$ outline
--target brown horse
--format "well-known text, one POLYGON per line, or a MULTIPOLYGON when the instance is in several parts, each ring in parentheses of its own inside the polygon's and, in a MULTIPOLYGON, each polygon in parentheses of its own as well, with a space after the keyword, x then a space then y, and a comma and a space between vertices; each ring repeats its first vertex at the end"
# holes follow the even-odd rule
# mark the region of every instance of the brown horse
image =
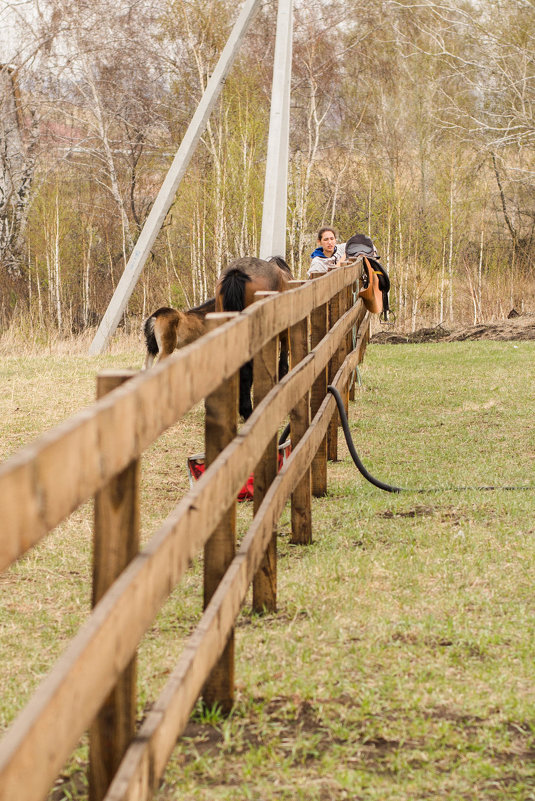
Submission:
MULTIPOLYGON (((231 263, 221 274, 216 285, 215 294, 216 311, 240 311, 253 303, 255 293, 259 291, 285 291, 293 277, 290 269, 282 257, 274 256, 267 261, 253 257, 240 258, 231 263)), ((253 379, 253 361, 248 361, 240 370, 239 412, 242 417, 246 419, 252 414, 251 391, 253 379)), ((279 362, 279 379, 288 373, 288 354, 289 350, 287 332, 283 332, 280 337, 281 347, 279 362)))
MULTIPOLYGON (((147 352, 143 369, 150 368, 158 355, 160 360, 170 355, 175 349, 180 348, 199 338, 206 331, 205 318, 207 313, 217 311, 240 311, 253 302, 255 291, 284 291, 293 277, 290 269, 282 257, 275 256, 266 261, 253 257, 239 258, 231 263, 221 274, 216 285, 215 296, 202 304, 184 312, 167 307, 162 307, 152 314, 144 323, 144 332, 147 352)), ((252 412, 251 393, 253 374, 253 365, 251 360, 240 369, 240 391, 239 410, 243 418, 247 419, 252 412)), ((279 362, 279 379, 288 373, 288 342, 287 331, 281 334, 281 346, 279 362)))
POLYGON ((288 283, 293 277, 287 263, 280 257, 273 257, 268 261, 253 257, 244 257, 233 261, 221 274, 215 287, 215 303, 217 311, 240 311, 251 304, 254 300, 254 294, 258 291, 283 291, 288 288, 288 283))
POLYGON ((180 348, 198 339, 205 331, 205 317, 207 313, 215 311, 215 298, 211 298, 200 305, 183 312, 169 307, 161 307, 150 316, 144 323, 144 332, 147 352, 144 365, 144 369, 151 367, 157 355, 160 360, 173 353, 175 349, 180 348))

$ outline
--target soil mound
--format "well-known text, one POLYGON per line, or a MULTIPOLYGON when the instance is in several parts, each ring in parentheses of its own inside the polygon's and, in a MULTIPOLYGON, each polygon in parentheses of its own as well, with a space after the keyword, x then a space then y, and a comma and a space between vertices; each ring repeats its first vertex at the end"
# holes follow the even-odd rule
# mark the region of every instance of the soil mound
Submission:
POLYGON ((483 324, 465 328, 456 328, 448 329, 441 325, 430 328, 421 328, 414 332, 406 333, 384 329, 376 332, 370 339, 371 344, 409 344, 430 342, 457 341, 488 339, 502 341, 535 340, 535 314, 525 314, 488 324, 483 324))

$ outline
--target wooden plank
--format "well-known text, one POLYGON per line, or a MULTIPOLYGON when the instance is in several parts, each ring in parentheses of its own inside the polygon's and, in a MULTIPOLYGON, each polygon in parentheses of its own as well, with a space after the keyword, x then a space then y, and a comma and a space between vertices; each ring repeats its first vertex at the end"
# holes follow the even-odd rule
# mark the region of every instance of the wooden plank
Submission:
MULTIPOLYGON (((338 429, 340 422, 339 414, 336 407, 331 422, 328 429, 327 438, 327 442, 328 460, 335 462, 338 460, 338 429)), ((340 293, 338 293, 331 298, 329 305, 329 326, 331 329, 340 317, 340 293)), ((340 352, 338 348, 330 361, 328 367, 328 382, 331 383, 340 366, 340 352)))
MULTIPOLYGON (((275 527, 259 568, 253 579, 252 608, 256 613, 275 612, 277 607, 277 531, 275 527)), ((253 386, 255 408, 262 402, 276 384, 277 376, 279 345, 279 338, 275 337, 263 348, 254 359, 253 386)), ((269 487, 277 474, 278 462, 277 434, 275 433, 269 442, 254 472, 254 486, 253 513, 256 514, 263 501, 269 487)), ((259 292, 254 295, 257 300, 268 294, 259 292)))
MULTIPOLYGON (((349 353, 357 348, 356 342, 358 338, 361 326, 368 313, 362 301, 361 302, 360 311, 356 319, 355 324, 351 332, 351 347, 349 353)), ((354 401, 355 399, 355 394, 357 383, 357 368, 356 366, 354 372, 350 375, 351 385, 349 400, 354 401)))
MULTIPOLYGON (((139 460, 134 460, 95 496, 93 552, 93 581, 92 604, 93 608, 139 551, 140 522, 139 501, 139 481, 140 467, 139 460)), ((89 801, 101 801, 105 794, 135 733, 136 718, 137 663, 135 655, 119 677, 115 686, 105 701, 90 729, 89 768, 89 801)), ((135 375, 132 371, 104 371, 97 376, 97 399, 102 397, 135 375)))
MULTIPOLYGON (((349 288, 345 287, 339 294, 339 307, 340 315, 344 314, 352 304, 349 301, 349 288)), ((342 365, 350 350, 348 339, 350 336, 350 332, 348 332, 340 344, 338 355, 338 363, 342 365)), ((349 383, 343 389, 341 396, 343 400, 346 417, 349 413, 349 383)))
POLYGON ((361 325, 360 329, 361 335, 359 339, 358 352, 358 363, 360 364, 363 360, 366 349, 369 339, 369 335, 371 319, 369 312, 367 316, 361 325))
MULTIPOLYGON (((328 301, 335 295, 358 278, 362 268, 359 260, 349 265, 331 270, 326 274, 319 276, 317 280, 308 283, 309 290, 312 291, 315 302, 306 308, 300 308, 298 316, 302 317, 305 314, 310 314, 313 308, 328 301)), ((295 291, 295 296, 302 294, 305 298, 305 287, 295 291)))
MULTIPOLYGON (((325 398, 311 426, 269 488, 262 504, 240 546, 233 562, 218 588, 162 693, 141 727, 139 733, 126 755, 105 801, 147 801, 158 785, 177 739, 184 730, 205 677, 223 648, 227 631, 234 625, 234 620, 245 597, 252 577, 256 572, 287 499, 309 467, 321 441, 325 436, 335 401, 329 393, 325 398)), ((337 388, 347 380, 351 366, 349 359, 332 381, 337 388)))
POLYGON ((248 308, 234 320, 177 352, 149 371, 144 371, 102 399, 45 434, 0 466, 0 508, 2 516, 2 536, 0 540, 0 571, 4 569, 100 489, 115 475, 141 454, 161 434, 248 360, 276 334, 303 318, 318 304, 324 303, 357 275, 357 268, 353 265, 327 275, 300 288, 263 301, 248 308), (130 420, 130 427, 118 426, 118 421, 130 420))
MULTIPOLYGON (((310 544, 312 540, 311 491, 311 480, 310 469, 307 470, 291 495, 291 544, 310 544)), ((310 426, 310 391, 307 391, 293 408, 290 414, 290 423, 292 447, 296 447, 303 437, 310 426)), ((291 366, 293 370, 298 364, 305 359, 308 353, 308 318, 306 317, 290 329, 290 340, 291 366)))
MULTIPOLYGON (((323 497, 327 492, 327 437, 320 444, 311 466, 311 474, 312 494, 316 497, 323 497)), ((328 305, 324 303, 315 308, 310 314, 311 326, 311 348, 315 349, 328 332, 328 305)), ((310 402, 311 406, 311 417, 315 416, 327 393, 327 368, 323 368, 312 385, 310 402)), ((316 273, 313 278, 317 277, 316 273)))
MULTIPOLYGON (((347 340, 347 352, 350 353, 353 349, 353 343, 356 336, 358 326, 357 322, 353 329, 348 333, 347 340)), ((354 402, 355 398, 356 374, 353 373, 349 379, 349 400, 354 402)), ((353 305, 355 296, 356 296, 358 285, 356 281, 355 284, 347 287, 348 297, 348 306, 353 305)))
MULTIPOLYGON (((205 399, 205 462, 207 469, 215 462, 220 454, 235 438, 237 431, 239 385, 239 373, 237 372, 225 381, 205 399)), ((204 572, 204 596, 203 609, 207 607, 218 586, 234 557, 236 544, 236 501, 234 497, 230 505, 226 504, 222 507, 224 511, 218 524, 205 545, 203 566, 204 572)), ((234 699, 234 631, 230 630, 224 650, 208 677, 203 690, 203 701, 207 707, 212 708, 217 705, 225 715, 232 710, 234 699)), ((207 315, 207 327, 212 330, 232 318, 233 314, 225 313, 207 315)))
POLYGON ((243 343, 247 343, 248 320, 238 320, 224 332, 224 338, 207 335, 202 345, 198 342, 175 354, 151 370, 142 372, 94 404, 45 434, 0 466, 0 508, 2 515, 2 536, 0 540, 0 570, 4 568, 105 485, 108 481, 142 453, 157 437, 221 382, 226 374, 239 367, 243 343), (219 358, 223 345, 229 349, 225 359, 219 358))
MULTIPOLYGON (((336 325, 331 333, 297 368, 294 375, 288 375, 257 408, 234 442, 219 456, 200 482, 190 491, 164 523, 142 554, 134 560, 97 605, 93 613, 13 725, 0 745, 0 800, 6 801, 15 797, 20 801, 33 801, 44 796, 67 758, 133 655, 141 637, 150 626, 159 608, 217 524, 217 506, 230 504, 246 477, 251 472, 281 421, 324 367, 359 312, 356 306, 336 325), (27 777, 24 787, 20 786, 20 775, 27 777)), ((116 398, 141 379, 137 376, 98 402, 104 405, 114 394, 116 398)), ((173 405, 173 384, 170 380, 169 406, 173 405)), ((228 363, 232 363, 232 354, 228 355, 228 363)))
MULTIPOLYGON (((254 578, 253 583, 252 610, 258 613, 275 612, 277 608, 277 532, 276 527, 273 531, 261 564, 254 578)), ((276 381, 277 367, 278 337, 260 351, 259 359, 255 359, 254 373, 255 406, 268 393, 276 381), (258 377, 261 370, 264 374, 263 380, 259 382, 258 377), (257 363, 262 360, 262 369, 257 363)), ((275 434, 270 441, 254 473, 254 491, 253 512, 256 514, 270 485, 277 473, 277 435, 275 434)))

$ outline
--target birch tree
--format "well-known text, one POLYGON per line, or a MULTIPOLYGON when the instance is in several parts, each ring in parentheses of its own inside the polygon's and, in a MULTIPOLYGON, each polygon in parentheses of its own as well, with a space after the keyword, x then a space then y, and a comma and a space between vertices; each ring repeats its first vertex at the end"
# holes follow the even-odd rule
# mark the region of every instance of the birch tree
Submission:
POLYGON ((16 70, 12 66, 4 65, 0 67, 0 263, 9 274, 16 276, 21 275, 21 261, 24 249, 24 239, 29 211, 32 185, 34 179, 38 140, 38 128, 36 119, 27 127, 24 123, 16 70))

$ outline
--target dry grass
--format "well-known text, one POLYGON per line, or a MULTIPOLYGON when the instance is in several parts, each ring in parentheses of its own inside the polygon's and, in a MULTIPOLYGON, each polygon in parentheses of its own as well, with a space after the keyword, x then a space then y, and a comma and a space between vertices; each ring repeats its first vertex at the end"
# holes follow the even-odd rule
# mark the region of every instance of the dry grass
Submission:
MULTIPOLYGON (((51 357, 78 355, 83 356, 87 354, 96 332, 96 328, 87 328, 83 333, 76 335, 61 335, 55 327, 33 326, 26 317, 16 318, 11 323, 9 327, 0 332, 0 357, 9 357, 42 356, 47 354, 51 357)), ((142 325, 140 321, 130 324, 128 334, 120 327, 110 341, 107 351, 112 355, 139 350, 140 355, 143 351, 142 325)))
MULTIPOLYGON (((340 441, 340 462, 330 466, 328 497, 314 501, 314 544, 307 548, 290 545, 288 511, 280 523, 279 611, 262 619, 245 608, 237 624, 237 701, 230 719, 198 711, 172 757, 157 800, 186 799, 373 799, 407 801, 414 799, 535 799, 535 698, 533 586, 535 499, 534 492, 448 492, 389 496, 362 482, 340 441)), ((352 429, 359 453, 377 477, 411 487, 534 483, 532 421, 535 409, 530 370, 535 349, 534 343, 466 343, 370 347, 362 373, 364 384, 351 411, 352 429)), ((91 508, 87 505, 0 578, 2 668, 1 726, 8 725, 89 611, 91 508)), ((103 366, 141 366, 142 352, 138 346, 93 359, 81 352, 0 357, 6 396, 0 400, 3 457, 93 399, 96 372, 103 366)), ((150 629, 140 649, 140 718, 163 685, 200 613, 201 564, 199 559, 150 629)), ((145 540, 187 489, 185 455, 202 450, 202 409, 197 408, 148 452, 143 461, 142 527, 145 540)), ((82 742, 55 788, 53 799, 87 799, 85 776, 86 746, 82 742)), ((240 506, 241 531, 251 516, 250 506, 240 506)))

